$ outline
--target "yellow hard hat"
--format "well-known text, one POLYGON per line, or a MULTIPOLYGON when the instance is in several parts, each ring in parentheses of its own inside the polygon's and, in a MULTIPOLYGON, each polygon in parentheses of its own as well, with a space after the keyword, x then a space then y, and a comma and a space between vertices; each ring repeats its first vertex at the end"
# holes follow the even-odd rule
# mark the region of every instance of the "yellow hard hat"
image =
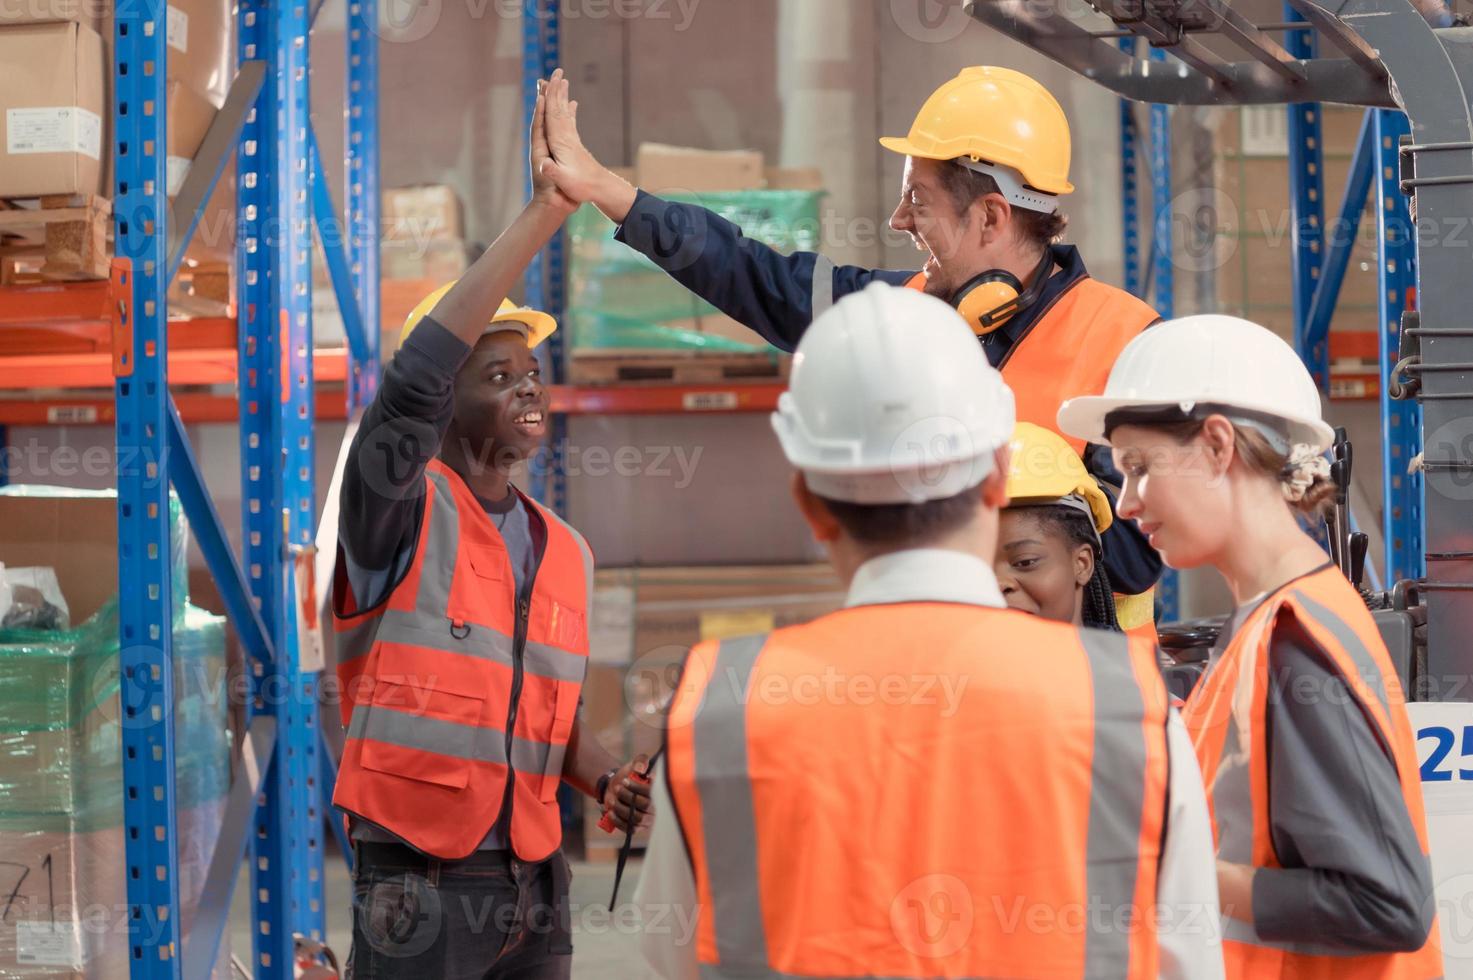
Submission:
MULTIPOLYGON (((498 311, 489 322, 485 334, 505 329, 523 334, 529 348, 535 348, 558 329, 556 320, 549 314, 540 311, 520 307, 508 299, 503 301, 498 311)), ((456 280, 439 287, 427 296, 410 312, 401 331, 399 342, 401 347, 411 331, 434 307, 455 284, 456 280)))
POLYGON ((937 160, 967 159, 1008 167, 1020 172, 1028 186, 1050 195, 1067 194, 1074 189, 1068 179, 1071 145, 1068 121, 1056 98, 1036 80, 1016 70, 991 66, 976 66, 963 69, 960 74, 937 89, 920 109, 907 137, 889 137, 879 140, 884 147, 901 154, 937 160))
POLYGON ((1113 517, 1110 502, 1073 448, 1057 433, 1028 422, 1017 422, 1010 444, 1011 454, 1006 491, 1012 505, 1023 506, 1079 502, 1090 513, 1097 531, 1102 533, 1112 525, 1113 517))

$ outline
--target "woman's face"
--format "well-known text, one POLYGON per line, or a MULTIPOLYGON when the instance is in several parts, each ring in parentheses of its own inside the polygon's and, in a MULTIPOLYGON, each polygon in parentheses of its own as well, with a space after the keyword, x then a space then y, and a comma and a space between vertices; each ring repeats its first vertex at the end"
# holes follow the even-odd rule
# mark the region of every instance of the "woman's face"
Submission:
MULTIPOLYGON (((1133 519, 1168 565, 1179 570, 1209 564, 1214 556, 1221 552, 1233 533, 1230 494, 1222 452, 1213 450, 1204 432, 1181 444, 1170 435, 1149 427, 1123 425, 1111 432, 1114 463, 1125 478, 1115 511, 1121 519, 1133 519)), ((1231 425, 1215 416, 1226 428, 1229 447, 1231 443, 1231 425)))
POLYGON ((1092 544, 1074 544, 1053 522, 1041 519, 1036 507, 1020 507, 1001 510, 995 572, 1008 607, 1049 619, 1078 624, 1082 623, 1083 589, 1093 575, 1094 555, 1092 544))

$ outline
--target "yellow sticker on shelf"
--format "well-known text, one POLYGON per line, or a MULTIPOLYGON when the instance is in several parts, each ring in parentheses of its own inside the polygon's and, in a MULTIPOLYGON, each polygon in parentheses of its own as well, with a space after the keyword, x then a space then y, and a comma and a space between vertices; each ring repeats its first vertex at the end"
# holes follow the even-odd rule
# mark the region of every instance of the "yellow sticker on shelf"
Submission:
POLYGON ((770 611, 743 610, 737 611, 702 612, 700 616, 700 634, 702 640, 717 640, 730 637, 771 632, 775 627, 774 614, 770 611))

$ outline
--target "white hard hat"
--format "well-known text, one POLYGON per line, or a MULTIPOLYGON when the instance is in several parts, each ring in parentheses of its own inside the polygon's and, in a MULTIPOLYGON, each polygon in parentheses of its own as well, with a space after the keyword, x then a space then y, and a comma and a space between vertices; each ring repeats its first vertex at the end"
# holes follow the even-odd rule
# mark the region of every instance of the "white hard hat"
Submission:
POLYGON ((951 305, 919 291, 876 283, 844 298, 812 322, 797 348, 788 391, 782 394, 771 420, 788 461, 804 473, 809 488, 820 497, 861 504, 916 503, 953 496, 981 483, 992 470, 995 451, 1009 441, 1014 425, 1013 393, 987 360, 974 334, 951 305))
POLYGON ((1186 416, 1200 409, 1242 413, 1247 419, 1277 427, 1290 444, 1307 444, 1322 452, 1333 443, 1333 429, 1323 421, 1319 390, 1293 348, 1269 329, 1237 317, 1205 313, 1167 321, 1145 330, 1125 347, 1116 360, 1102 396, 1076 397, 1063 403, 1056 418, 1062 432, 1095 443, 1107 443, 1107 416, 1125 410, 1175 410, 1186 416))

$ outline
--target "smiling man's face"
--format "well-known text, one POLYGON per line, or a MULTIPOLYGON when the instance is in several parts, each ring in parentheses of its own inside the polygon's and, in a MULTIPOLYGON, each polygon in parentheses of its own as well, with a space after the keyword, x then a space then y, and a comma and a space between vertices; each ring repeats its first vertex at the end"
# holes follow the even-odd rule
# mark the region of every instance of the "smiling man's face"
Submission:
POLYGON ((542 384, 539 363, 520 332, 500 331, 482 336, 455 378, 454 429, 471 443, 469 456, 490 460, 502 470, 533 455, 541 445, 548 430, 549 395, 542 384))

